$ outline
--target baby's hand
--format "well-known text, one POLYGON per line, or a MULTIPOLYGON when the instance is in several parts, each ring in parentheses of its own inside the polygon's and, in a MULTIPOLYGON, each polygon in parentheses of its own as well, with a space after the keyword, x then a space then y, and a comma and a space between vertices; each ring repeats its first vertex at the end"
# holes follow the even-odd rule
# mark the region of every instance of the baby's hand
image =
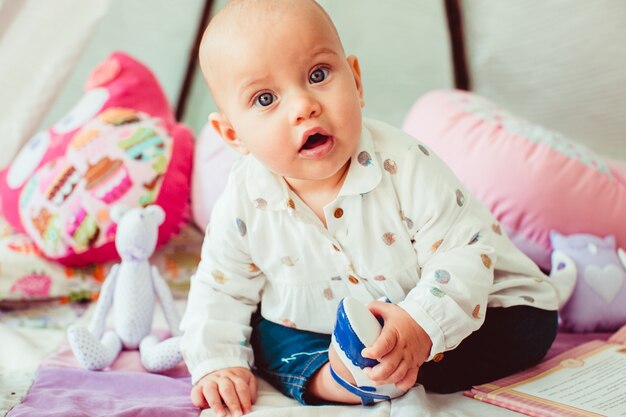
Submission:
POLYGON ((377 384, 395 384, 400 390, 408 390, 415 384, 420 366, 429 355, 432 342, 427 334, 406 311, 394 304, 375 301, 369 305, 369 310, 375 315, 381 317, 384 321, 382 332, 371 347, 363 349, 362 354, 365 357, 378 360, 379 364, 366 371, 367 376, 377 384))
POLYGON ((241 367, 233 367, 213 372, 200 379, 191 391, 191 399, 194 405, 200 408, 205 408, 210 407, 214 412, 217 417, 222 417, 226 415, 224 403, 233 417, 238 417, 251 411, 251 405, 256 402, 257 394, 257 383, 255 377, 249 369, 241 367))

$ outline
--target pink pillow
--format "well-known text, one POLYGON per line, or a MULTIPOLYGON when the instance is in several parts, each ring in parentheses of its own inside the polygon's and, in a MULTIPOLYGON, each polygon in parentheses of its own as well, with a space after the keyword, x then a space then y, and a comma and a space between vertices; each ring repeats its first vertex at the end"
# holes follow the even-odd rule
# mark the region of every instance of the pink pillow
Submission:
POLYGON ((216 201, 223 191, 225 187, 231 167, 239 154, 228 146, 208 123, 202 130, 196 141, 192 179, 192 192, 191 197, 193 218, 196 225, 204 230, 209 222, 211 211, 216 201))
POLYGON ((28 234, 44 255, 67 265, 83 265, 118 258, 114 245, 115 225, 108 217, 111 205, 122 203, 129 207, 144 206, 155 202, 166 211, 166 222, 160 227, 159 245, 177 232, 188 216, 193 140, 191 130, 176 122, 165 95, 151 71, 129 56, 117 51, 92 71, 87 82, 85 96, 66 116, 53 126, 35 135, 24 147, 9 166, 0 172, 0 193, 3 215, 15 229, 28 234))
POLYGON ((562 234, 586 233, 598 236, 614 235, 618 246, 626 248, 626 170, 622 164, 616 163, 609 164, 590 150, 556 133, 518 118, 477 95, 460 91, 437 91, 426 95, 416 102, 405 119, 404 130, 430 146, 453 170, 466 185, 495 215, 515 243, 543 269, 549 270, 551 250, 550 231, 555 230, 562 234))

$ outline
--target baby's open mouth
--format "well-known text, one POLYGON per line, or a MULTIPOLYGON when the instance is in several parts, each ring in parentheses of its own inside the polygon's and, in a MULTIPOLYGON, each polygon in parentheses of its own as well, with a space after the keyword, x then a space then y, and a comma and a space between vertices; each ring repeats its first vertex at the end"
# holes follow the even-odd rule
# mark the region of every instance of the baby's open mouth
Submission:
POLYGON ((326 143, 329 138, 329 136, 320 133, 316 133, 314 134, 309 136, 308 138, 301 148, 301 150, 307 150, 315 148, 326 143))

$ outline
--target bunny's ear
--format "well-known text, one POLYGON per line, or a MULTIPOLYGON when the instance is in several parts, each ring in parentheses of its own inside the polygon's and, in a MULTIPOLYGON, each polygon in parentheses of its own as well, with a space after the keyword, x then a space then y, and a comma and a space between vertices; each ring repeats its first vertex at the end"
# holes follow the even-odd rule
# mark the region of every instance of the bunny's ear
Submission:
POLYGON ((113 222, 117 224, 121 218, 129 209, 128 207, 120 203, 113 206, 110 211, 110 217, 113 221, 113 222))
POLYGON ((157 205, 149 205, 144 209, 146 214, 152 218, 156 220, 157 224, 159 224, 159 225, 163 223, 165 219, 165 213, 163 209, 159 206, 157 205))

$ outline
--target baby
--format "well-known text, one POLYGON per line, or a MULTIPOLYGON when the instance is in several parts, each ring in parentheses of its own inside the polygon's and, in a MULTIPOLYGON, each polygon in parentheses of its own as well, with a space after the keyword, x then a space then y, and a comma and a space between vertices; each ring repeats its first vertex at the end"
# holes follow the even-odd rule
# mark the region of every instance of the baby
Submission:
POLYGON ((535 264, 517 250, 488 211, 474 198, 435 155, 419 142, 387 124, 361 118, 364 99, 360 67, 356 56, 347 56, 331 19, 314 0, 232 0, 214 17, 205 32, 200 49, 201 68, 220 111, 208 119, 226 143, 244 155, 233 167, 226 189, 212 212, 197 273, 192 279, 187 309, 182 324, 182 351, 193 378, 192 401, 201 408, 211 407, 217 415, 248 413, 256 399, 257 386, 251 367, 279 390, 305 404, 365 404, 401 395, 417 383, 434 392, 453 392, 508 375, 539 362, 557 335, 557 302, 554 289, 535 264), (373 328, 383 321, 382 330, 354 329, 350 320, 366 317, 373 328), (358 342, 369 334, 372 343, 368 348, 358 342))

